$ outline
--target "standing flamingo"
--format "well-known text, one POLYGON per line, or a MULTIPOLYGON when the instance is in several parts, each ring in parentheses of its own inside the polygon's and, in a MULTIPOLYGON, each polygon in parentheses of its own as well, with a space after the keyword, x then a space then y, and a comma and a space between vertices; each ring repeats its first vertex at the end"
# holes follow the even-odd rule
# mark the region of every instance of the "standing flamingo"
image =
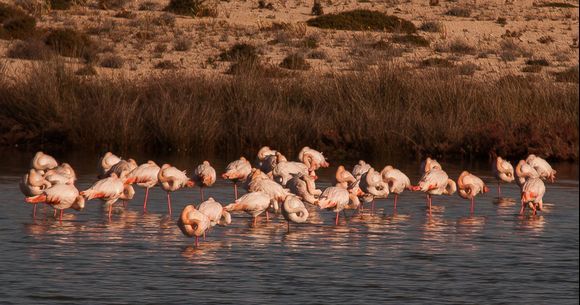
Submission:
POLYGON ((127 178, 132 178, 137 185, 145 188, 146 190, 143 207, 144 212, 148 211, 147 210, 147 204, 149 189, 157 185, 158 181, 158 175, 161 168, 153 161, 149 160, 148 162, 141 165, 136 168, 127 175, 127 178))
POLYGON ((536 170, 524 160, 520 160, 516 166, 515 172, 516 180, 516 184, 521 188, 519 189, 523 189, 523 186, 528 179, 535 178, 540 178, 540 176, 536 170))
MULTIPOLYGON (((284 189, 281 185, 270 179, 262 179, 257 171, 255 174, 257 178, 253 180, 249 183, 248 192, 262 192, 266 194, 270 197, 271 201, 271 207, 275 213, 279 211, 279 203, 283 202, 286 197, 289 193, 286 189, 284 189)), ((266 219, 269 220, 269 214, 267 209, 266 212, 266 219)))
POLYGON ((40 151, 36 153, 31 162, 31 168, 44 171, 47 170, 57 167, 58 165, 57 161, 51 156, 47 154, 45 154, 41 151, 40 151))
POLYGON ((493 162, 492 167, 493 172, 498 184, 498 197, 502 196, 501 195, 501 182, 511 183, 515 180, 514 173, 514 169, 510 162, 498 156, 495 162, 493 162))
POLYGON ((543 211, 543 197, 545 193, 545 186, 543 181, 539 178, 529 178, 524 184, 522 188, 521 197, 521 205, 520 214, 523 214, 525 209, 526 205, 533 210, 533 214, 536 216, 537 210, 543 211))
POLYGON ((481 193, 485 193, 489 191, 488 187, 485 184, 480 178, 472 174, 467 171, 463 171, 460 175, 457 181, 458 193, 462 198, 471 200, 471 206, 470 211, 473 215, 474 209, 474 199, 477 194, 481 193))
POLYGON ((99 178, 105 178, 104 175, 109 171, 111 167, 121 161, 121 158, 117 156, 111 152, 107 152, 99 161, 98 170, 99 168, 99 178))
POLYGON ((292 193, 300 197, 301 199, 310 204, 315 204, 317 196, 321 195, 322 191, 316 188, 314 178, 309 175, 298 174, 288 181, 287 186, 292 193))
POLYGON ((115 173, 119 178, 123 178, 127 177, 129 173, 138 167, 138 166, 135 160, 130 158, 131 159, 125 160, 121 160, 112 166, 110 168, 103 176, 102 178, 104 178, 108 177, 113 173, 115 173))
POLYGON ((126 190, 124 189, 128 188, 135 178, 131 178, 124 181, 118 177, 113 172, 110 177, 102 179, 96 182, 88 189, 79 193, 83 196, 88 200, 96 199, 97 198, 105 202, 105 206, 108 210, 108 214, 109 220, 111 217, 113 204, 119 199, 123 199, 123 195, 126 194, 128 198, 131 193, 130 189, 126 190))
POLYGON ((210 164, 208 161, 203 161, 203 163, 197 166, 194 171, 192 179, 200 188, 201 201, 204 202, 204 195, 203 188, 212 186, 216 180, 216 172, 214 168, 210 164))
POLYGON ((540 176, 540 178, 544 180, 548 180, 553 183, 554 183, 555 180, 556 170, 554 170, 546 160, 533 154, 531 154, 527 157, 526 162, 535 169, 540 176))
POLYGON ((357 164, 353 167, 352 174, 354 177, 358 179, 359 178, 364 174, 371 168, 370 164, 368 164, 364 161, 363 160, 359 160, 357 164))
POLYGON ((67 163, 62 163, 62 164, 52 169, 46 171, 44 175, 45 179, 54 184, 74 184, 76 180, 76 174, 73 168, 67 163))
POLYGON ((76 210, 80 210, 84 208, 85 200, 74 185, 62 184, 58 184, 43 191, 42 194, 26 198, 26 202, 35 204, 43 202, 52 206, 55 210, 60 210, 59 222, 60 220, 62 223, 63 209, 72 208, 76 210))
MULTIPOLYGON (((276 156, 278 152, 269 148, 268 146, 264 146, 259 150, 257 154, 256 167, 262 171, 267 174, 271 172, 276 165, 278 157, 276 156)), ((283 157, 280 153, 279 156, 283 157)))
POLYGON ((187 177, 185 171, 181 171, 174 167, 169 164, 163 164, 158 173, 158 181, 160 184, 161 188, 167 192, 167 199, 168 209, 169 215, 172 215, 172 209, 171 204, 170 193, 184 187, 194 187, 194 182, 187 177))
POLYGON ((322 153, 307 146, 305 146, 299 153, 298 157, 300 161, 304 163, 308 168, 309 172, 313 172, 321 167, 325 168, 330 166, 329 165, 322 153))
POLYGON ((199 237, 205 234, 206 230, 210 227, 211 223, 209 217, 204 214, 196 209, 194 205, 186 205, 183 210, 178 221, 178 226, 184 235, 190 237, 195 237, 195 247, 198 247, 199 243, 199 237))
POLYGON ((337 169, 334 179, 334 184, 336 187, 340 187, 346 189, 352 184, 356 182, 356 178, 351 173, 347 171, 343 165, 340 165, 337 169))
MULTIPOLYGON (((23 177, 19 184, 20 189, 23 194, 27 197, 31 197, 41 195, 44 191, 52 186, 50 182, 48 181, 42 176, 41 171, 33 169, 30 169, 29 173, 23 176, 23 177)), ((33 204, 33 218, 36 218, 36 212, 37 204, 33 204)))
POLYGON ((272 171, 273 180, 279 183, 283 186, 286 186, 286 184, 295 174, 309 175, 310 173, 306 164, 300 162, 288 161, 282 161, 277 163, 277 164, 272 171))
POLYGON ((422 175, 429 172, 429 171, 433 169, 437 169, 442 170, 442 167, 440 163, 436 160, 429 157, 427 157, 421 164, 421 166, 420 171, 422 175))
POLYGON ((263 213, 266 212, 270 205, 270 196, 263 192, 256 192, 248 193, 242 196, 233 203, 226 206, 225 210, 229 212, 238 211, 243 211, 249 214, 253 217, 253 226, 256 226, 258 216, 263 213))
POLYGON ((198 210, 202 213, 206 215, 210 220, 210 228, 216 225, 225 226, 231 224, 231 216, 220 203, 216 201, 211 197, 199 205, 198 210))
POLYGON ((444 194, 449 195, 453 194, 456 190, 456 183, 448 177, 447 173, 441 169, 431 168, 428 172, 424 174, 420 181, 418 185, 412 187, 413 191, 421 191, 427 193, 427 202, 429 210, 429 214, 431 214, 432 204, 432 195, 440 195, 444 194))
POLYGON ((387 198, 389 194, 389 189, 388 184, 384 182, 380 173, 375 170, 371 167, 368 171, 361 176, 359 184, 360 189, 365 193, 367 200, 371 199, 371 214, 374 214, 375 206, 375 198, 387 198))
POLYGON ((298 223, 302 223, 306 222, 309 216, 309 213, 304 204, 298 197, 293 195, 288 195, 285 199, 282 205, 282 214, 287 222, 287 231, 290 232, 290 222, 298 223))
POLYGON ((389 187, 389 192, 394 194, 394 208, 396 211, 398 195, 402 193, 406 189, 412 190, 411 189, 412 186, 410 180, 407 175, 406 175, 401 171, 389 165, 386 165, 381 172, 381 176, 383 180, 389 187))
POLYGON ((229 163, 226 169, 225 173, 222 174, 222 178, 230 180, 234 183, 234 191, 235 199, 239 198, 238 197, 237 185, 239 181, 245 181, 251 173, 252 169, 250 162, 243 157, 239 157, 241 158, 230 163, 229 163))
POLYGON ((338 225, 339 213, 347 209, 356 209, 360 203, 357 195, 360 195, 342 188, 338 187, 327 187, 323 192, 316 204, 322 209, 331 210, 336 213, 335 225, 338 225))

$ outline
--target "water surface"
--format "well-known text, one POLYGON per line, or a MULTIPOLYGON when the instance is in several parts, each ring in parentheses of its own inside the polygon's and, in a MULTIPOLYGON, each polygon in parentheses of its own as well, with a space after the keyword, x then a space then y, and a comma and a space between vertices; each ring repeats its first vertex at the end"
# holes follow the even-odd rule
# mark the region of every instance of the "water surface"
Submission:
MULTIPOLYGON (((502 197, 497 198, 488 163, 442 164, 454 179, 463 167, 481 176, 491 186, 491 192, 477 199, 475 214, 470 216, 468 202, 456 196, 434 198, 434 212, 430 217, 426 212, 424 195, 408 192, 399 197, 398 210, 394 213, 391 198, 377 201, 377 215, 353 215, 349 210, 347 222, 342 216, 339 226, 334 226, 334 213, 312 209, 310 224, 293 225, 289 234, 282 218, 250 228, 251 219, 246 214, 234 214, 232 226, 214 228, 199 248, 194 248, 192 240, 184 237, 176 226, 176 218, 183 205, 199 201, 198 188, 173 193, 174 216, 167 216, 165 194, 159 188, 151 192, 147 215, 142 212, 143 189, 139 189, 127 209, 117 208, 110 222, 98 201, 90 201, 83 212, 66 212, 62 223, 52 219, 52 210, 40 211, 36 221, 31 218, 31 207, 24 203, 17 186, 20 176, 26 172, 30 155, 3 156, 0 162, 0 191, 2 202, 0 220, 0 304, 156 304, 213 303, 229 304, 264 303, 319 304, 325 303, 370 304, 390 303, 397 304, 578 304, 578 213, 578 164, 557 164, 558 178, 556 184, 547 184, 546 211, 538 216, 519 216, 517 185, 504 185, 502 197)), ((96 157, 70 156, 68 160, 79 173, 78 188, 85 189, 94 181, 96 157)), ((231 184, 221 179, 206 193, 225 204, 234 200, 231 184)), ((414 183, 418 180, 417 163, 394 163, 408 173, 414 183)), ((191 172, 200 158, 169 160, 173 163, 191 172)), ((329 186, 332 170, 320 172, 319 188, 329 186)), ((218 172, 223 170, 224 162, 216 161, 218 172)), ((379 169, 388 162, 376 162, 379 169)), ((339 165, 331 160, 331 169, 339 165)), ((345 162, 348 169, 355 163, 345 162)))

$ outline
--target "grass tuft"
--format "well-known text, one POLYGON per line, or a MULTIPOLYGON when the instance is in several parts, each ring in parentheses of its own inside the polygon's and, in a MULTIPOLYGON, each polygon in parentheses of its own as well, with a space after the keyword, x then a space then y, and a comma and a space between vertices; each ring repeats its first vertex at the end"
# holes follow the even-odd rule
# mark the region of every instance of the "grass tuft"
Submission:
POLYGON ((397 16, 386 15, 380 12, 362 9, 352 10, 333 14, 328 14, 316 17, 307 21, 307 25, 311 26, 326 29, 361 31, 371 30, 376 31, 402 32, 409 33, 416 33, 416 28, 412 22, 396 17, 397 16))

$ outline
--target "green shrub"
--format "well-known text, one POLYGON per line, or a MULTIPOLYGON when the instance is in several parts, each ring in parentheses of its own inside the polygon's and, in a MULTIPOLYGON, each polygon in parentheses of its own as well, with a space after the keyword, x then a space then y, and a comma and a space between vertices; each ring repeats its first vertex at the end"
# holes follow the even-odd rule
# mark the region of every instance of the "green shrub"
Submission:
POLYGON ((458 74, 463 75, 471 76, 475 74, 475 73, 478 69, 478 67, 476 64, 472 63, 467 63, 457 66, 457 69, 456 67, 458 74))
POLYGON ((503 26, 507 25, 507 19, 504 17, 498 17, 496 21, 496 23, 501 25, 503 26))
POLYGON ((417 35, 414 35, 409 34, 405 35, 397 35, 392 37, 391 40, 392 42, 397 43, 411 45, 422 47, 429 47, 430 43, 428 40, 421 36, 417 35))
POLYGON ((306 22, 310 26, 326 29, 348 30, 359 31, 370 30, 381 31, 385 30, 390 32, 399 31, 409 33, 416 33, 416 28, 412 22, 394 16, 386 15, 380 12, 361 9, 356 10, 324 15, 313 18, 306 22))
POLYGON ((299 53, 293 53, 284 58, 280 65, 283 69, 284 68, 292 70, 307 70, 311 67, 310 66, 306 60, 305 60, 303 55, 299 53))
POLYGON ((44 42, 60 55, 68 57, 82 57, 90 61, 94 55, 94 44, 86 34, 78 32, 72 29, 53 29, 48 35, 44 42))

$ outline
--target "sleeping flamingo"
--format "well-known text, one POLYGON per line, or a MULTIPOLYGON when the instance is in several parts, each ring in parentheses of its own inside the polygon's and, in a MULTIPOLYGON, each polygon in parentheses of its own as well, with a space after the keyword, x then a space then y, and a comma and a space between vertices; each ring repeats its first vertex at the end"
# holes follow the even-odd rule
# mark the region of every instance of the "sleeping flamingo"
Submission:
POLYGON ((347 171, 343 165, 340 165, 337 169, 334 179, 334 186, 339 187, 346 189, 352 184, 356 182, 356 178, 351 173, 347 171))
POLYGON ((354 177, 358 179, 359 178, 371 168, 370 164, 368 164, 364 161, 363 160, 359 160, 358 164, 357 164, 353 167, 352 174, 354 177))
POLYGON ((33 168, 37 170, 42 170, 44 171, 57 167, 58 165, 57 161, 51 156, 47 154, 45 154, 41 151, 40 151, 36 153, 31 162, 31 168, 33 168))
POLYGON ((398 194, 402 193, 406 189, 412 190, 412 186, 409 178, 401 171, 389 165, 386 165, 381 172, 381 176, 383 180, 389 187, 389 192, 394 194, 394 208, 396 211, 397 205, 398 194))
POLYGON ((535 169, 540 176, 540 178, 544 180, 548 180, 553 183, 554 183, 555 180, 556 170, 554 170, 546 160, 533 154, 531 154, 527 157, 526 162, 535 169))
MULTIPOLYGON (((41 171, 33 169, 30 169, 29 173, 23 176, 23 177, 19 184, 20 189, 23 194, 27 197, 31 197, 43 194, 44 191, 52 186, 50 182, 45 179, 42 175, 41 171)), ((33 204, 33 218, 36 218, 36 212, 37 204, 33 204)))
POLYGON ((121 158, 117 156, 111 152, 107 152, 99 161, 98 169, 99 171, 99 178, 105 178, 104 175, 109 171, 112 166, 121 161, 121 158))
POLYGON ((250 162, 243 157, 239 157, 241 158, 230 163, 229 163, 226 169, 225 173, 222 174, 222 178, 230 180, 234 183, 234 191, 235 199, 239 198, 238 197, 237 185, 239 181, 245 181, 251 173, 252 169, 250 162))
POLYGON ((387 183, 383 181, 380 173, 375 170, 371 167, 369 170, 360 177, 359 186, 362 191, 365 195, 366 200, 371 200, 371 214, 374 214, 375 206, 375 199, 380 198, 387 198, 389 194, 389 188, 387 183))
POLYGON ((112 166, 110 168, 102 177, 103 178, 109 177, 112 173, 114 173, 120 178, 125 178, 132 171, 138 167, 138 166, 135 160, 130 158, 131 159, 125 160, 121 160, 112 166))
POLYGON ((420 171, 422 175, 423 175, 433 169, 437 169, 442 170, 442 167, 437 160, 427 157, 421 164, 420 171))
POLYGON ((358 194, 355 192, 350 192, 347 190, 340 187, 327 187, 323 192, 316 204, 322 209, 331 210, 336 213, 335 225, 338 225, 339 213, 347 209, 357 209, 361 203, 358 198, 358 194))
POLYGON ((146 163, 142 164, 130 172, 127 176, 127 178, 131 178, 137 185, 145 188, 146 190, 143 207, 144 212, 148 211, 147 210, 147 204, 148 196, 150 188, 154 187, 158 182, 158 175, 161 168, 153 161, 150 160, 146 163))
POLYGON ((203 161, 203 163, 197 166, 194 170, 192 179, 200 188, 201 201, 204 201, 204 195, 203 188, 212 186, 216 180, 216 172, 214 168, 210 165, 209 161, 203 161))
POLYGON ((59 184, 43 190, 42 194, 26 198, 26 202, 35 204, 43 202, 52 206, 55 210, 60 210, 59 222, 60 220, 62 223, 62 218, 64 209, 72 208, 76 210, 80 210, 84 208, 85 200, 79 193, 78 189, 73 185, 63 184, 59 184))
POLYGON ((329 164, 326 160, 322 153, 307 146, 306 146, 299 152, 298 159, 307 166, 309 172, 313 172, 321 167, 325 168, 329 166, 329 164))
POLYGON ((300 197, 304 201, 310 204, 315 204, 316 198, 317 196, 321 195, 322 191, 316 188, 315 182, 314 178, 309 175, 298 174, 288 181, 287 186, 292 193, 300 197))
POLYGON ((309 170, 307 165, 303 163, 299 162, 287 161, 282 161, 277 163, 277 164, 272 171, 272 176, 274 180, 282 185, 282 186, 286 186, 286 183, 295 175, 299 174, 306 175, 310 175, 309 170))
MULTIPOLYGON (((262 192, 266 194, 270 197, 271 203, 271 207, 275 213, 279 211, 279 203, 283 202, 286 197, 289 193, 286 189, 284 189, 281 185, 270 179, 263 179, 260 174, 258 169, 254 174, 253 180, 249 183, 248 192, 262 192)), ((269 220, 269 213, 266 209, 266 219, 269 220)))
POLYGON ((135 179, 136 178, 130 178, 123 180, 116 176, 113 172, 110 177, 102 179, 96 182, 88 189, 80 193, 86 200, 99 199, 105 202, 105 206, 108 210, 108 217, 111 218, 113 204, 119 199, 129 200, 131 195, 131 189, 126 190, 135 179))
POLYGON ((540 176, 535 169, 524 160, 520 160, 516 166, 515 173, 516 180, 516 184, 522 189, 524 184, 528 179, 535 178, 540 178, 540 176))
POLYGON ((521 205, 520 214, 523 214, 526 206, 533 210, 533 215, 536 215, 537 210, 543 211, 543 197, 545 193, 545 185, 541 178, 529 178, 523 185, 521 195, 521 205))
POLYGON ((297 196, 293 195, 288 195, 285 199, 282 205, 282 214, 287 222, 287 232, 290 232, 290 222, 298 223, 302 223, 306 222, 309 216, 309 213, 304 204, 297 196))
POLYGON ((195 237, 195 247, 198 247, 199 243, 199 237, 204 235, 206 231, 210 226, 211 222, 208 216, 196 209, 194 205, 186 205, 182 211, 179 219, 178 220, 178 226, 184 235, 190 237, 195 237))
POLYGON ((492 167, 493 172, 498 184, 498 197, 502 196, 501 195, 501 182, 509 183, 513 182, 515 178, 514 175, 514 169, 510 162, 498 156, 495 162, 493 162, 492 167))
POLYGON ((182 188, 187 187, 194 187, 194 182, 186 176, 186 172, 177 169, 169 164, 163 164, 158 173, 158 181, 161 187, 167 194, 167 199, 168 209, 169 215, 172 215, 172 211, 170 193, 182 188))
POLYGON ((421 191, 427 193, 427 202, 429 210, 429 214, 431 214, 432 202, 432 195, 443 195, 441 194, 449 195, 454 194, 457 188, 456 184, 453 180, 449 179, 447 173, 441 169, 432 168, 424 174, 420 181, 418 185, 412 187, 413 191, 421 191))
POLYGON ((457 181, 458 194, 463 198, 471 200, 471 206, 470 211, 473 215, 474 209, 474 199, 477 194, 483 193, 487 193, 489 190, 483 181, 478 177, 472 174, 467 171, 463 171, 460 175, 457 181))
POLYGON ((210 220, 210 228, 216 225, 225 226, 231 224, 231 216, 220 203, 214 200, 215 199, 211 197, 199 205, 198 210, 202 213, 206 215, 210 220))
POLYGON ((259 191, 246 194, 242 196, 233 203, 230 204, 225 207, 225 210, 229 212, 238 211, 243 211, 249 214, 253 217, 253 226, 256 226, 258 216, 263 213, 266 212, 270 205, 270 196, 263 192, 259 191))

